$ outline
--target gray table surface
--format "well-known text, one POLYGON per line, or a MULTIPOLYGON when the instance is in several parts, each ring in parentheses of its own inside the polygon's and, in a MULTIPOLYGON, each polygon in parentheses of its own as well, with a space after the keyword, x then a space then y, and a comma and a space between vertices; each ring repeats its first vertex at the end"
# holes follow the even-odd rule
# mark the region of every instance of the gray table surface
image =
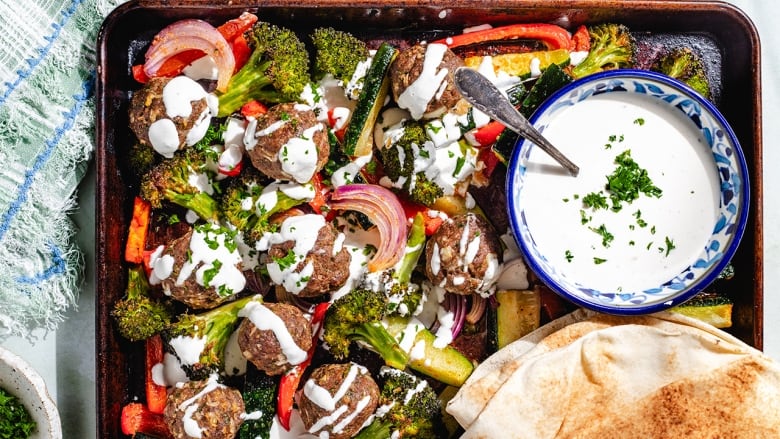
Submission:
MULTIPOLYGON (((32 343, 22 338, 12 338, 2 343, 4 347, 23 357, 39 372, 46 382, 50 393, 57 403, 62 419, 64 437, 69 439, 94 438, 96 429, 95 399, 96 393, 94 323, 95 313, 94 264, 95 222, 94 213, 95 175, 93 167, 79 188, 78 193, 79 208, 72 217, 80 229, 78 240, 86 255, 86 282, 80 295, 77 308, 72 309, 56 332, 35 334, 39 339, 32 343)), ((780 80, 780 60, 775 49, 780 46, 780 33, 774 19, 780 12, 780 3, 761 0, 733 0, 729 2, 743 10, 755 23, 760 35, 762 48, 762 97, 764 113, 763 151, 764 175, 764 264, 765 268, 764 351, 773 358, 780 360, 780 326, 773 323, 780 320, 780 296, 773 293, 780 290, 780 262, 780 203, 774 203, 775 194, 780 193, 780 172, 773 172, 780 163, 780 149, 775 146, 776 139, 780 138, 780 125, 773 120, 780 116, 780 89, 777 85, 780 80)))

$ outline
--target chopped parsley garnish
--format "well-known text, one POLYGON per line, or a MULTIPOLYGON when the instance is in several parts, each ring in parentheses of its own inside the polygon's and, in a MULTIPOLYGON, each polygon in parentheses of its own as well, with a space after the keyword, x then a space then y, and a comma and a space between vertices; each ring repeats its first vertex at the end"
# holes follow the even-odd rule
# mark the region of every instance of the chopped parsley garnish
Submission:
POLYGON ((565 257, 567 261, 567 262, 571 262, 573 259, 573 255, 571 251, 570 250, 566 250, 565 253, 565 257))
POLYGON ((633 123, 640 126, 644 125, 645 121, 643 118, 638 118, 634 120, 633 123))
POLYGON ((203 278, 204 286, 210 286, 212 281, 216 277, 220 270, 222 266, 222 262, 219 260, 214 260, 212 263, 212 267, 203 271, 203 278))
POLYGON ((465 157, 461 156, 456 159, 456 165, 452 175, 455 178, 457 178, 459 173, 460 173, 465 163, 465 157))
POLYGON ((606 259, 597 257, 595 257, 593 258, 594 264, 599 265, 607 261, 606 259))
POLYGON ((605 247, 609 247, 614 238, 613 234, 608 231, 605 224, 602 224, 598 227, 590 227, 590 230, 598 234, 602 237, 602 245, 605 247))
POLYGON ((676 248, 676 247, 673 241, 668 236, 666 237, 665 238, 665 243, 666 247, 665 256, 668 256, 671 251, 672 250, 676 248))
POLYGON ((19 398, 0 388, 0 433, 3 437, 26 438, 31 436, 36 427, 36 423, 19 398))
POLYGON ((630 154, 630 150, 626 150, 620 154, 614 159, 618 166, 612 174, 607 177, 607 185, 613 205, 612 210, 619 211, 622 207, 620 202, 626 202, 630 203, 639 198, 640 193, 653 197, 659 198, 662 194, 662 190, 653 184, 646 170, 640 167, 633 159, 630 154))
POLYGON ((278 265, 282 271, 286 270, 292 266, 297 262, 297 258, 293 250, 289 249, 286 255, 280 258, 274 258, 274 262, 278 265))
POLYGON ((595 210, 603 208, 604 209, 608 208, 607 200, 606 196, 601 192, 592 192, 582 197, 583 206, 591 208, 595 210))

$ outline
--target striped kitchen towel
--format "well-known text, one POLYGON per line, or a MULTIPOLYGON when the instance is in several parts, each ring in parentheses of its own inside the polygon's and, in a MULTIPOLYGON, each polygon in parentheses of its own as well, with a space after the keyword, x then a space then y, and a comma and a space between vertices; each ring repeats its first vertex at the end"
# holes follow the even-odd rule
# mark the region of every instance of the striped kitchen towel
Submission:
POLYGON ((55 329, 68 308, 75 305, 83 279, 84 257, 76 242, 76 228, 68 216, 76 206, 75 191, 85 173, 93 152, 95 52, 97 34, 103 18, 123 0, 0 0, 0 142, 0 340, 12 335, 32 338, 31 331, 36 328, 55 329))

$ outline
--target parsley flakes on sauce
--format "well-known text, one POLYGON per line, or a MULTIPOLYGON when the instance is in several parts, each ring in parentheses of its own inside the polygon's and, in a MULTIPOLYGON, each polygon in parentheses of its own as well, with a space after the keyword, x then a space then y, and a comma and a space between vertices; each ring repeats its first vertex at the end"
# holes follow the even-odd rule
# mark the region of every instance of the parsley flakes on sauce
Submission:
MULTIPOLYGON (((616 237, 608 231, 605 223, 598 227, 586 226, 592 218, 587 214, 585 209, 597 210, 602 209, 608 209, 614 212, 621 211, 624 203, 630 204, 642 195, 649 197, 660 198, 664 192, 652 181, 647 170, 643 168, 632 158, 630 149, 626 149, 615 157, 614 162, 616 166, 613 172, 606 176, 606 184, 602 190, 590 192, 582 196, 583 209, 580 209, 580 222, 590 230, 600 235, 603 247, 609 247, 616 237)), ((629 225, 629 231, 636 231, 635 225, 643 229, 649 225, 642 217, 641 213, 638 209, 632 214, 636 223, 629 225)), ((613 134, 608 137, 608 141, 605 145, 606 149, 611 149, 614 143, 622 143, 625 139, 624 135, 613 134)), ((667 256, 675 248, 673 240, 666 236, 665 247, 660 247, 659 251, 667 256)), ((645 121, 642 117, 633 120, 634 125, 643 126, 645 121)), ((603 264, 607 259, 593 257, 594 264, 603 264)), ((571 252, 567 250, 565 255, 568 262, 572 259, 571 252)), ((654 235, 657 228, 653 225, 650 229, 650 233, 654 235)), ((632 238, 628 244, 633 247, 636 243, 632 238)), ((652 241, 646 248, 652 247, 652 241)), ((569 202, 568 197, 563 202, 569 202)), ((573 198, 580 198, 578 194, 573 198)))

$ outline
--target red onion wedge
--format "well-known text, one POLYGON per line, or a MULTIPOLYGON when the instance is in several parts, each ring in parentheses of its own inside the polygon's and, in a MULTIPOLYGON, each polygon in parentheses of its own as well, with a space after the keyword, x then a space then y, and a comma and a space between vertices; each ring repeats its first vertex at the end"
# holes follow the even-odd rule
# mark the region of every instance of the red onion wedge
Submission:
POLYGON ((164 63, 171 57, 188 50, 199 50, 212 57, 218 68, 217 90, 224 92, 234 71, 235 65, 235 59, 230 44, 217 29, 205 21, 196 19, 184 19, 173 23, 160 31, 154 38, 145 56, 144 71, 148 77, 153 77, 164 63))
POLYGON ((368 263, 368 270, 372 272, 388 269, 396 264, 403 256, 406 244, 407 222, 404 211, 399 201, 393 192, 381 186, 369 184, 351 184, 338 187, 332 192, 330 205, 331 209, 340 210, 354 210, 365 214, 377 226, 380 236, 380 243, 376 253, 368 263))

